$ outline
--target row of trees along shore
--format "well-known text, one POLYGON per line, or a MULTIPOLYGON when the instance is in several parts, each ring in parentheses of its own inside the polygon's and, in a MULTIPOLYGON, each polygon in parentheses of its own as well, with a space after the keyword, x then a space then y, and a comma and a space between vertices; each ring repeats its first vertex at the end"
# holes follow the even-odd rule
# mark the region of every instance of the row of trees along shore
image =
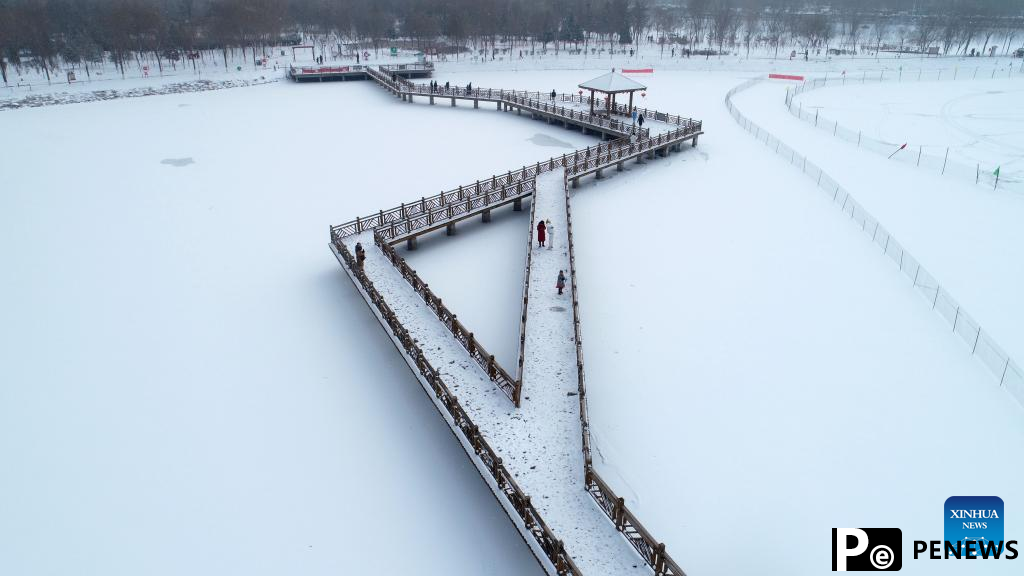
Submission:
POLYGON ((1015 50, 1024 34, 1024 0, 624 0, 0 0, 0 71, 6 84, 10 67, 50 71, 111 61, 123 75, 126 66, 154 59, 160 70, 204 51, 221 51, 226 66, 229 53, 240 50, 254 61, 264 48, 305 37, 332 38, 335 45, 358 43, 362 50, 398 44, 457 57, 462 52, 502 47, 517 50, 589 50, 593 45, 658 44, 688 56, 758 49, 778 52, 780 47, 793 46, 808 50, 834 49, 850 54, 867 49, 936 50, 943 54, 989 54, 994 44, 1001 55, 1015 50))

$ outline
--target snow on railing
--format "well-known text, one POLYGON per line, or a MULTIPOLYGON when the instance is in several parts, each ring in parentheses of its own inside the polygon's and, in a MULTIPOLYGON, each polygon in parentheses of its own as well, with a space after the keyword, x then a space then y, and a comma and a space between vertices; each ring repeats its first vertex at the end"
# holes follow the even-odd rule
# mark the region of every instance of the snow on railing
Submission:
MULTIPOLYGON (((593 468, 586 392, 569 186, 569 180, 635 157, 674 145, 703 133, 702 122, 641 108, 642 113, 680 127, 653 137, 645 130, 548 160, 430 197, 348 222, 330 229, 332 242, 355 273, 354 262, 341 239, 366 230, 374 230, 374 240, 391 262, 497 384, 518 406, 521 389, 535 208, 532 203, 517 375, 515 381, 486 353, 473 336, 429 289, 391 246, 392 241, 433 227, 437 223, 489 209, 495 202, 509 199, 509 189, 516 184, 514 197, 521 198, 534 192, 538 174, 564 167, 563 184, 565 196, 581 431, 581 439, 586 489, 630 544, 654 570, 656 576, 686 576, 665 551, 665 545, 654 539, 625 504, 600 477, 593 468)), ((530 528, 530 516, 541 529, 530 530, 561 573, 579 574, 560 541, 555 540, 526 497, 508 477, 506 495, 530 528)), ((499 91, 500 98, 516 105, 535 106, 541 111, 572 114, 577 111, 538 101, 545 95, 511 91, 499 91)), ((470 423, 470 433, 461 427, 484 462, 497 465, 492 476, 508 475, 494 451, 476 448, 486 445, 477 428, 470 423)), ((426 89, 398 77, 393 79, 368 67, 371 77, 396 94, 426 89)), ((470 422, 468 415, 455 403, 457 410, 448 409, 456 421, 470 422)), ((458 96, 460 88, 450 88, 442 93, 433 90, 425 95, 458 96)), ((359 269, 359 282, 373 286, 359 269)), ((401 326, 392 313, 388 324, 401 326)), ((454 403, 456 399, 445 390, 444 396, 454 403)), ((479 95, 480 89, 474 89, 469 95, 479 95)), ((436 383, 443 387, 439 377, 434 373, 436 383)), ((423 356, 410 353, 418 362, 423 356)))
POLYGON ((959 336, 970 349, 972 355, 977 357, 1020 404, 1024 407, 1024 372, 1010 356, 920 263, 916 258, 909 254, 888 230, 856 201, 850 193, 820 168, 741 113, 731 100, 734 95, 755 85, 760 79, 752 79, 727 92, 725 103, 736 122, 761 142, 794 165, 799 166, 834 203, 892 260, 925 298, 935 312, 951 324, 953 333, 959 336))
POLYGON ((583 353, 581 319, 579 304, 570 195, 569 190, 569 180, 567 176, 563 180, 566 208, 570 278, 576 358, 579 406, 586 489, 624 537, 654 570, 656 576, 685 576, 684 572, 666 552, 664 544, 657 541, 643 526, 632 512, 628 510, 622 498, 617 496, 593 468, 583 353))
POLYGON ((527 236, 527 253, 522 300, 520 334, 518 345, 517 362, 517 380, 521 386, 525 361, 525 353, 526 331, 528 315, 528 309, 529 291, 532 263, 533 245, 535 228, 536 210, 536 201, 531 202, 530 219, 530 227, 527 236))
POLYGON ((416 293, 420 294, 427 305, 437 316, 496 385, 516 406, 520 407, 521 387, 521 379, 513 378, 495 359, 494 355, 488 352, 452 311, 443 304, 442 299, 434 294, 429 287, 396 251, 382 234, 374 232, 374 241, 388 259, 412 287, 416 293))
POLYGON ((352 276, 358 283, 416 367, 419 373, 430 387, 456 427, 473 448, 474 453, 517 515, 541 549, 560 575, 583 576, 565 549, 562 541, 556 538, 527 494, 520 488, 495 451, 491 448, 458 400, 445 383, 439 371, 430 364, 420 347, 401 323, 372 282, 358 265, 345 244, 339 240, 333 244, 352 276))

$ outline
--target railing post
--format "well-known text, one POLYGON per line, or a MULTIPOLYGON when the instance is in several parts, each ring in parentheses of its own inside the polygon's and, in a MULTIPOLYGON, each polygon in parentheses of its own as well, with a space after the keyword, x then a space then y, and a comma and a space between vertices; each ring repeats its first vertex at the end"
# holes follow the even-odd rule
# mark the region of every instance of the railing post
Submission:
POLYGON ((493 380, 496 376, 495 359, 494 355, 490 355, 488 359, 488 363, 487 370, 488 376, 493 380))
POLYGON ((495 457, 492 463, 492 468, 491 472, 497 483, 500 489, 504 490, 504 483, 503 479, 500 474, 500 470, 502 463, 502 457, 495 457))
POLYGON ((618 497, 613 508, 613 521, 615 524, 617 530, 621 532, 623 530, 624 520, 624 510, 625 506, 623 497, 618 497))

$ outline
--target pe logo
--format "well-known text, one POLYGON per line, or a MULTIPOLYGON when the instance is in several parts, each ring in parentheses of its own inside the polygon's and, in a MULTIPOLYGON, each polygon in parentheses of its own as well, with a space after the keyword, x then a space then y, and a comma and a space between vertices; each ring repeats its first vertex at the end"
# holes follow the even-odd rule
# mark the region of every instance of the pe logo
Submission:
POLYGON ((899 571, 902 566, 901 548, 902 542, 902 531, 897 528, 832 528, 832 571, 899 571))
POLYGON ((1004 504, 1001 498, 993 496, 953 496, 945 501, 944 539, 955 548, 959 542, 965 557, 977 557, 982 548, 993 545, 1001 548, 1004 537, 1004 504))

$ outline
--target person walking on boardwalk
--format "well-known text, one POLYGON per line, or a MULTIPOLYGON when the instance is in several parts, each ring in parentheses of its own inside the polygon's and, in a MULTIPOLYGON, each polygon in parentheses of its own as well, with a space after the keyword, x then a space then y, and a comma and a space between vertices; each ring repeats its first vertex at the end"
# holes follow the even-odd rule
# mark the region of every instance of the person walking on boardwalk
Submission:
POLYGON ((358 241, 355 247, 357 265, 359 268, 363 268, 365 259, 366 258, 364 249, 358 241))
POLYGON ((538 223, 537 227, 538 237, 537 235, 539 245, 537 246, 542 247, 545 245, 546 235, 546 225, 543 220, 538 223))
POLYGON ((554 232, 554 227, 549 218, 545 222, 545 235, 548 236, 547 241, 547 247, 549 250, 553 248, 554 232))
POLYGON ((558 290, 558 295, 563 295, 563 291, 565 287, 566 279, 565 275, 563 270, 560 270, 558 276, 556 283, 556 287, 558 290))
POLYGON ((557 95, 555 90, 553 89, 551 92, 551 97, 552 101, 555 101, 557 95))
POLYGON ((447 80, 444 87, 445 92, 447 93, 450 89, 450 84, 447 80))
POLYGON ((644 122, 644 116, 641 112, 637 118, 637 122, 638 126, 642 129, 644 122))

